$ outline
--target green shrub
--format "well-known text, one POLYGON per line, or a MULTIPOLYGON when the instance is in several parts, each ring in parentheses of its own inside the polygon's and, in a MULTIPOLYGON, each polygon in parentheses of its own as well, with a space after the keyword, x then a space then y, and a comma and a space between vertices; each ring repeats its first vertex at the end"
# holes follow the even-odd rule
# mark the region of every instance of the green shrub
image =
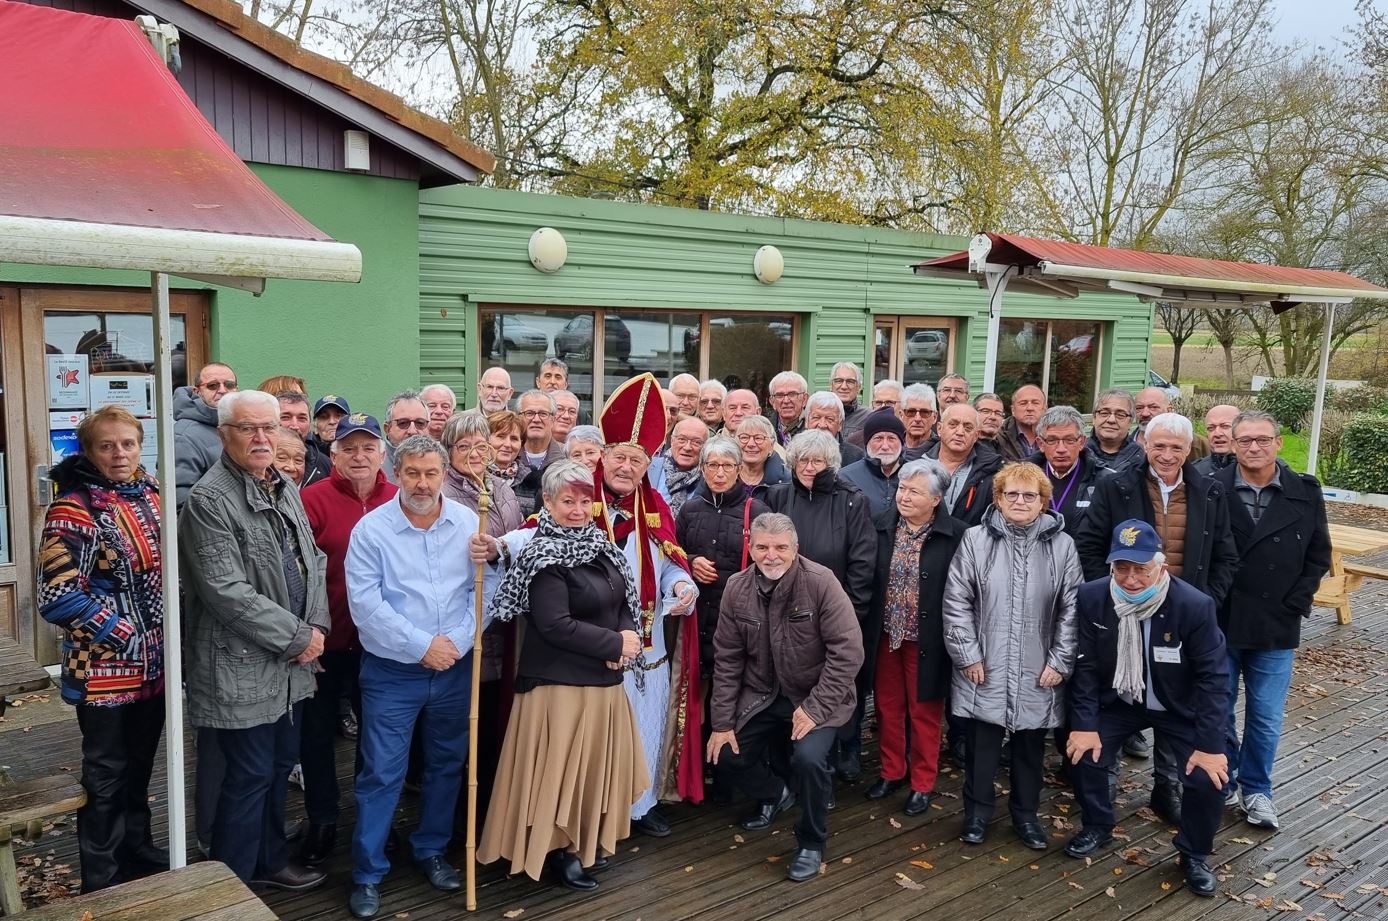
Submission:
POLYGON ((1334 390, 1327 397, 1327 403, 1331 408, 1348 413, 1361 413, 1388 414, 1388 388, 1363 384, 1354 387, 1334 390))
POLYGON ((1302 378, 1281 378, 1270 381, 1258 394, 1257 400, 1260 408, 1272 414, 1283 428, 1293 431, 1299 431, 1305 426, 1308 416, 1314 408, 1316 388, 1314 381, 1302 378))
POLYGON ((1364 413, 1355 415, 1345 426, 1342 433, 1340 457, 1343 461, 1343 486, 1362 492, 1388 493, 1388 415, 1377 415, 1364 413))

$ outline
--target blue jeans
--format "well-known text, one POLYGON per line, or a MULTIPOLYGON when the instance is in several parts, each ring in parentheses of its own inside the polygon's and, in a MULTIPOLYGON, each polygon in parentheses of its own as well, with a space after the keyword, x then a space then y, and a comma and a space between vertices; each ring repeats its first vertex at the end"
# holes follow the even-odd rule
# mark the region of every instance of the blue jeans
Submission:
POLYGON ((472 657, 470 653, 445 672, 432 671, 417 663, 403 663, 363 653, 360 676, 361 710, 360 733, 361 767, 354 784, 358 813, 353 843, 353 884, 379 883, 391 868, 384 849, 405 777, 411 741, 417 719, 423 717, 424 766, 419 827, 409 840, 416 860, 442 855, 453 833, 453 820, 468 749, 472 657))
POLYGON ((1272 796, 1271 774, 1281 731, 1295 654, 1295 649, 1269 650, 1243 650, 1230 648, 1228 652, 1230 669, 1229 749, 1227 753, 1231 776, 1246 796, 1258 793, 1272 796), (1240 744, 1235 718, 1241 672, 1244 686, 1244 733, 1240 744))
POLYGON ((243 882, 272 875, 283 869, 288 861, 285 834, 285 801, 289 774, 299 757, 301 702, 275 722, 246 729, 216 729, 216 738, 225 766, 211 834, 211 857, 225 863, 243 882))

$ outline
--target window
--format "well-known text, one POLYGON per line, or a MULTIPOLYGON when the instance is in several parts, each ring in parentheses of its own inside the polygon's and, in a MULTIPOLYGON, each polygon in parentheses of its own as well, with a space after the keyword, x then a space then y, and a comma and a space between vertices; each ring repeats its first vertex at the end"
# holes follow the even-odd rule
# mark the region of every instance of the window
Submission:
POLYGON ((1069 405, 1084 411, 1091 407, 1096 392, 1101 342, 1101 324, 1076 320, 1053 321, 1004 317, 1000 322, 996 391, 1005 398, 1023 384, 1036 384, 1046 392, 1049 405, 1069 405))
POLYGON ((711 315, 708 320, 708 377, 719 380, 729 389, 750 389, 756 394, 762 407, 769 407, 769 382, 778 372, 794 369, 793 354, 794 323, 791 316, 744 315, 711 315))
POLYGON ((699 331, 701 319, 699 314, 621 311, 604 311, 605 335, 604 364, 604 394, 609 394, 624 381, 637 374, 649 371, 664 385, 675 375, 687 372, 699 377, 699 331))
POLYGON ((590 412, 593 400, 593 313, 549 310, 507 312, 483 310, 480 315, 482 361, 477 373, 488 367, 503 367, 510 373, 513 390, 518 394, 535 387, 540 363, 547 357, 558 357, 569 366, 569 390, 579 398, 581 414, 590 412))
POLYGON ((875 325, 874 383, 886 379, 896 379, 904 384, 925 383, 933 387, 937 385, 940 378, 952 370, 955 330, 953 320, 930 319, 915 317, 879 317, 875 325))

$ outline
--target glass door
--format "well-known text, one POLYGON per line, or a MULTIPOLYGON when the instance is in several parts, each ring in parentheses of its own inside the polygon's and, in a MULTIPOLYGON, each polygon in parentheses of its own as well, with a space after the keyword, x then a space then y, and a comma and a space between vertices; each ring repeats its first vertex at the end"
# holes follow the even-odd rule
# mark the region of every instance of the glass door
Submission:
POLYGON ((953 370, 957 323, 951 319, 911 317, 877 317, 874 330, 875 347, 873 382, 892 378, 904 384, 923 383, 936 386, 940 378, 953 370))

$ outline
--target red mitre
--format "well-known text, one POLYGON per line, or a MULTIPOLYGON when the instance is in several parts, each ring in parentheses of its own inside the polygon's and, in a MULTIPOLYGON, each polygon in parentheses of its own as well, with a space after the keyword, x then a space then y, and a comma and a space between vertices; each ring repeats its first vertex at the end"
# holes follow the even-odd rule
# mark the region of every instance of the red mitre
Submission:
POLYGON ((651 373, 645 372, 624 382, 608 398, 599 416, 599 423, 607 448, 624 444, 641 448, 650 457, 654 457, 664 441, 666 432, 666 410, 658 382, 651 373))

